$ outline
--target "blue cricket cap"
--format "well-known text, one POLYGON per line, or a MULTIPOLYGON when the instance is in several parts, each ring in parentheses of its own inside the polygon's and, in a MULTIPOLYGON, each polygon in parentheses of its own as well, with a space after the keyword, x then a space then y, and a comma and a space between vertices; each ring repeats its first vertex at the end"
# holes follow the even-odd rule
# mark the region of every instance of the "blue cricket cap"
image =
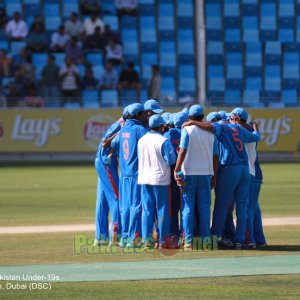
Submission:
POLYGON ((235 107, 231 113, 232 114, 236 115, 242 120, 247 121, 248 117, 248 115, 246 111, 244 109, 240 107, 236 107, 236 109, 235 107))
POLYGON ((227 120, 227 112, 225 111, 219 111, 218 113, 220 116, 222 120, 227 120))
POLYGON ((204 115, 204 112, 202 106, 201 106, 197 104, 193 105, 192 105, 189 110, 189 116, 199 116, 204 115))
POLYGON ((207 115, 206 120, 207 122, 211 122, 212 120, 216 118, 219 119, 220 117, 219 113, 217 112, 211 112, 207 115))
POLYGON ((187 122, 188 116, 186 113, 182 112, 179 112, 175 114, 174 113, 173 122, 175 127, 181 127, 186 120, 187 122))
POLYGON ((149 118, 149 128, 153 128, 158 127, 161 125, 167 124, 166 123, 161 115, 157 114, 153 115, 149 118))
POLYGON ((144 104, 144 110, 149 110, 154 112, 155 113, 159 114, 165 111, 160 107, 158 100, 157 102, 157 100, 149 99, 151 100, 147 100, 144 104))
POLYGON ((171 115, 173 115, 169 112, 166 112, 161 115, 164 120, 166 124, 169 124, 169 120, 171 115))
POLYGON ((173 121, 174 117, 175 114, 174 113, 169 116, 168 123, 166 124, 173 125, 174 125, 174 119, 173 121))
POLYGON ((128 109, 130 105, 128 105, 124 108, 123 112, 123 116, 126 117, 130 114, 129 113, 128 109))
POLYGON ((133 116, 143 111, 144 111, 144 106, 142 104, 138 103, 134 103, 134 104, 129 105, 128 109, 128 113, 132 116, 133 116))

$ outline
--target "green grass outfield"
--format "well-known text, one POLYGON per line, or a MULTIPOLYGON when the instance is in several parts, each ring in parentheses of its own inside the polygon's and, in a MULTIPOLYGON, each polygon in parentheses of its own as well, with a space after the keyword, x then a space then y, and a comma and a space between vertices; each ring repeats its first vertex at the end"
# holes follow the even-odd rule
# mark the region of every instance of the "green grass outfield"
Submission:
MULTIPOLYGON (((97 176, 93 166, 39 166, 35 167, 0 167, 0 226, 75 224, 84 224, 93 223, 95 202, 97 176)), ((204 278, 115 282, 101 282, 53 283, 51 291, 43 290, 36 291, 0 290, 0 299, 124 299, 151 298, 166 299, 170 298, 209 299, 299 299, 300 289, 299 281, 300 275, 281 275, 204 278)), ((75 263, 124 262, 152 260, 179 260, 209 258, 226 258, 252 256, 266 256, 300 254, 300 225, 266 227, 265 231, 269 246, 265 249, 246 251, 235 251, 229 250, 205 252, 191 252, 165 253, 156 252, 152 253, 123 253, 119 250, 114 254, 87 254, 87 247, 83 247, 80 255, 74 255, 74 233, 29 234, 19 235, 0 235, 0 266, 75 263)), ((300 217, 300 164, 263 164, 264 180, 261 195, 261 205, 264 217, 300 217)), ((93 233, 81 233, 92 239, 93 233)), ((6 281, 1 281, 0 284, 5 285, 6 281)))
MULTIPOLYGON (((36 167, 4 167, 0 168, 0 226, 32 225, 51 224, 73 224, 94 223, 94 215, 97 175, 93 166, 69 166, 65 167, 59 166, 38 166, 36 167)), ((264 217, 279 216, 300 216, 300 164, 263 164, 264 181, 261 194, 261 205, 264 217)))

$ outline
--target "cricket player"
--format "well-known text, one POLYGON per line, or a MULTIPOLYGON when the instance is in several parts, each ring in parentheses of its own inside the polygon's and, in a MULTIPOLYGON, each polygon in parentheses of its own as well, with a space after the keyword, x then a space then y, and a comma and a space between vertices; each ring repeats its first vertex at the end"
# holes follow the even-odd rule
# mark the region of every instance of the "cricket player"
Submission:
POLYGON ((111 140, 119 131, 123 125, 124 121, 129 117, 127 107, 123 110, 123 117, 111 125, 101 141, 99 145, 95 161, 95 167, 98 174, 97 195, 95 217, 95 226, 96 228, 94 245, 99 245, 109 238, 109 243, 111 244, 116 240, 118 231, 120 231, 118 202, 119 198, 118 185, 119 187, 118 164, 116 151, 113 151, 110 145, 111 140), (108 230, 108 214, 110 210, 111 224, 108 230))
POLYGON ((119 154, 120 174, 120 197, 119 206, 121 218, 122 230, 122 236, 119 244, 120 248, 126 246, 130 248, 137 246, 137 241, 141 236, 141 196, 140 187, 137 183, 138 175, 138 166, 137 145, 139 140, 148 130, 144 128, 143 124, 146 122, 146 118, 144 106, 138 103, 135 103, 128 106, 128 113, 130 114, 131 118, 127 120, 116 138, 112 142, 112 146, 114 149, 118 149, 119 154))
MULTIPOLYGON (((169 119, 171 119, 171 123, 170 128, 163 136, 170 141, 172 145, 177 159, 177 154, 178 154, 181 135, 181 127, 188 118, 188 114, 182 111, 172 115, 169 119)), ((180 236, 179 216, 181 199, 181 194, 180 190, 173 175, 171 181, 171 233, 175 235, 180 236)), ((172 175, 174 172, 175 165, 170 167, 172 175)))
MULTIPOLYGON (((185 190, 182 195, 182 214, 184 235, 185 239, 183 248, 188 249, 192 247, 193 234, 194 214, 195 201, 197 201, 198 214, 199 218, 199 232, 202 242, 203 249, 211 249, 210 217, 211 195, 211 178, 214 174, 213 157, 214 153, 218 154, 218 148, 214 150, 215 138, 213 134, 194 125, 186 126, 181 133, 181 137, 178 156, 174 172, 174 176, 177 182, 181 180, 178 176, 178 172, 182 171, 185 176, 186 185, 185 190)), ((203 108, 199 105, 192 105, 189 110, 189 119, 201 123, 204 117, 204 113, 203 108)))
POLYGON ((228 210, 229 203, 234 194, 236 199, 236 205, 237 223, 234 244, 234 249, 241 249, 245 240, 246 230, 246 224, 247 202, 250 183, 250 177, 247 153, 245 149, 245 143, 257 142, 261 139, 257 129, 257 124, 253 123, 254 132, 249 132, 237 124, 234 117, 231 124, 221 123, 219 122, 210 124, 193 120, 184 124, 184 126, 195 125, 205 130, 212 132, 217 136, 219 143, 219 151, 220 159, 215 191, 216 195, 211 232, 213 236, 213 248, 217 249, 218 238, 222 235, 228 210))
POLYGON ((175 164, 176 156, 172 145, 169 140, 163 137, 163 129, 165 122, 161 115, 152 115, 149 119, 149 127, 151 131, 142 137, 138 142, 138 155, 139 163, 138 182, 141 186, 142 195, 141 193, 143 211, 142 212, 142 233, 145 249, 153 246, 152 232, 156 217, 157 217, 158 232, 159 238, 159 247, 167 247, 166 239, 170 232, 170 196, 171 198, 170 190, 171 174, 170 165, 175 164))

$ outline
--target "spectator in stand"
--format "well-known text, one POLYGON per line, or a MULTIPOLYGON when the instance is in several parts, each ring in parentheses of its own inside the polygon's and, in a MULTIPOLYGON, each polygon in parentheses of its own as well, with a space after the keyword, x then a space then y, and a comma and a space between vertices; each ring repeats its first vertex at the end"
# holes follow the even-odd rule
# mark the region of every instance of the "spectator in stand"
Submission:
POLYGON ((9 38, 16 41, 21 41, 25 39, 26 39, 28 33, 27 24, 22 20, 19 12, 15 12, 12 20, 9 21, 6 26, 6 33, 9 38))
POLYGON ((65 29, 66 33, 70 35, 71 37, 75 37, 79 39, 83 38, 82 37, 83 31, 83 25, 82 21, 78 18, 78 14, 76 12, 72 12, 70 18, 70 19, 65 22, 65 29))
POLYGON ((84 90, 96 90, 98 86, 98 81, 94 76, 93 70, 91 67, 87 67, 85 71, 85 75, 83 77, 81 81, 81 89, 84 90))
POLYGON ((43 93, 46 103, 50 103, 57 100, 59 97, 59 87, 58 89, 59 83, 59 68, 55 63, 55 56, 53 55, 49 55, 48 58, 47 65, 43 67, 42 74, 42 79, 43 93))
POLYGON ((100 49, 103 53, 105 50, 105 46, 104 37, 99 26, 96 26, 95 31, 92 35, 87 36, 84 46, 87 49, 100 49))
POLYGON ((52 43, 51 44, 51 50, 55 52, 64 52, 68 41, 69 41, 70 37, 65 31, 65 29, 63 25, 61 25, 60 27, 59 25, 57 32, 54 32, 51 39, 52 43))
POLYGON ((118 85, 119 91, 122 91, 124 89, 135 89, 137 94, 137 97, 139 97, 140 88, 141 88, 140 82, 139 75, 135 69, 134 71, 134 64, 131 60, 128 64, 128 68, 127 69, 123 69, 120 75, 119 79, 119 83, 118 85))
POLYGON ((28 88, 28 95, 24 98, 22 102, 23 102, 23 106, 28 107, 43 107, 44 105, 44 99, 37 95, 37 89, 35 85, 34 84, 30 84, 28 88))
POLYGON ((13 69, 14 71, 20 66, 25 63, 26 63, 27 59, 27 55, 28 55, 26 48, 20 48, 19 53, 14 55, 12 59, 13 60, 12 64, 13 62, 13 69))
POLYGON ((117 14, 119 18, 125 15, 137 16, 137 11, 138 1, 136 0, 115 0, 115 5, 117 9, 117 14))
POLYGON ((73 61, 71 57, 66 57, 65 61, 65 65, 60 69, 59 74, 59 80, 61 84, 61 106, 64 106, 65 103, 69 101, 74 102, 81 102, 79 98, 79 93, 80 81, 79 72, 73 61))
POLYGON ((105 47, 108 45, 110 40, 114 40, 117 44, 122 44, 120 37, 118 33, 111 30, 110 26, 107 23, 104 28, 103 36, 105 47))
POLYGON ((94 13, 99 14, 101 11, 101 5, 100 7, 101 1, 99 0, 81 0, 80 3, 80 13, 84 15, 89 15, 92 13, 94 13))
POLYGON ((26 87, 24 83, 24 78, 22 70, 16 70, 15 75, 14 74, 15 80, 11 82, 5 87, 4 87, 7 91, 7 107, 17 107, 21 105, 22 104, 22 100, 24 97, 26 93, 26 87))
POLYGON ((34 22, 32 24, 30 28, 29 33, 33 32, 36 25, 38 24, 40 26, 41 30, 41 32, 46 32, 45 27, 45 25, 41 16, 40 15, 36 15, 38 16, 35 16, 34 22))
POLYGON ((76 37, 72 37, 68 42, 66 46, 66 56, 71 57, 75 64, 83 64, 85 60, 84 53, 82 49, 79 45, 79 43, 76 37))
POLYGON ((95 31, 95 29, 98 25, 101 29, 102 32, 104 28, 104 24, 102 20, 98 17, 97 13, 91 13, 91 15, 89 18, 85 19, 83 27, 84 27, 84 32, 85 36, 87 36, 92 35, 95 31))
POLYGON ((111 61, 107 61, 105 67, 105 69, 101 76, 100 81, 100 90, 112 89, 116 89, 117 88, 118 80, 118 75, 117 71, 113 69, 113 65, 112 65, 111 61))
POLYGON ((0 49, 0 78, 3 77, 7 77, 11 76, 12 70, 12 59, 10 59, 7 55, 7 53, 5 49, 0 49))
POLYGON ((151 99, 159 100, 160 98, 161 81, 161 77, 159 71, 159 66, 157 65, 152 65, 152 75, 149 80, 147 84, 148 92, 148 98, 151 99))
POLYGON ((32 52, 39 53, 46 51, 48 46, 47 35, 46 33, 42 31, 41 25, 38 23, 36 23, 34 27, 32 32, 29 35, 27 41, 27 45, 28 49, 32 51, 32 52))
POLYGON ((123 50, 121 45, 116 43, 114 40, 111 40, 107 46, 106 47, 106 60, 111 61, 113 65, 119 65, 123 63, 123 50))
POLYGON ((24 63, 20 65, 20 68, 22 71, 26 85, 28 85, 34 82, 35 82, 35 67, 32 63, 32 58, 31 54, 28 54, 24 63))
POLYGON ((5 29, 7 22, 7 18, 6 11, 2 6, 0 9, 0 30, 5 30, 5 29))

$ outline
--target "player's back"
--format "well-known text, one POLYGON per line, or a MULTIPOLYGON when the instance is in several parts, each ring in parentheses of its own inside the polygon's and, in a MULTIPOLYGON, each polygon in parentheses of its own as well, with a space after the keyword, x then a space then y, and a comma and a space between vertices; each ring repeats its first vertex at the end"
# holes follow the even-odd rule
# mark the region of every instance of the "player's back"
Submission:
POLYGON ((127 120, 125 124, 120 131, 119 136, 119 159, 121 175, 125 177, 137 176, 138 172, 138 161, 137 146, 139 139, 148 131, 142 126, 142 122, 135 120, 127 120))

